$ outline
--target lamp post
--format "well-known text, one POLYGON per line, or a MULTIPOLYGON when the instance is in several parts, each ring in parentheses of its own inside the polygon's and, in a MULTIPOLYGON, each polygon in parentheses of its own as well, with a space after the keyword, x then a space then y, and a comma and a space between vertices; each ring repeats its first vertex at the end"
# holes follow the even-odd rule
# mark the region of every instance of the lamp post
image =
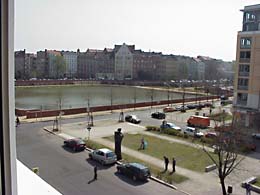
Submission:
POLYGON ((90 139, 90 134, 91 128, 89 124, 87 128, 88 132, 88 142, 90 139))

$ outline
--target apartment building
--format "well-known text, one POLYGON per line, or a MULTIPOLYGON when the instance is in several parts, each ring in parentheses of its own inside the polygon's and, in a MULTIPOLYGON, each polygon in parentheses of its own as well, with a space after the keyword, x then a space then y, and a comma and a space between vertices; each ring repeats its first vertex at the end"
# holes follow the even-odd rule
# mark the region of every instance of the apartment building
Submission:
POLYGON ((71 78, 72 78, 76 77, 77 71, 77 52, 69 51, 61 51, 61 53, 62 55, 66 65, 65 66, 65 73, 66 77, 71 78))
POLYGON ((18 79, 24 79, 25 73, 25 54, 26 56, 25 50, 20 50, 22 51, 16 51, 15 54, 15 78, 18 79))
POLYGON ((133 45, 126 45, 124 42, 123 45, 115 45, 114 51, 115 53, 115 79, 120 80, 126 80, 124 79, 132 80, 133 78, 133 55, 135 48, 135 46, 133 45))
POLYGON ((235 114, 247 127, 252 127, 257 126, 260 128, 259 120, 260 114, 260 4, 257 5, 245 6, 243 10, 241 10, 243 13, 243 22, 242 31, 238 32, 237 39, 236 67, 235 75, 234 90, 234 102, 233 102, 235 114))

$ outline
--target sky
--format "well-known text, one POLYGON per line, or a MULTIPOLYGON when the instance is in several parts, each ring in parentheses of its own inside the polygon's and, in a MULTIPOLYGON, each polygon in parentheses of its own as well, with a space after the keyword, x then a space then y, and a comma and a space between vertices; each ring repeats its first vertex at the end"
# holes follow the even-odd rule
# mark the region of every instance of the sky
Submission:
POLYGON ((171 54, 195 57, 199 55, 208 56, 218 59, 229 61, 235 60, 237 32, 242 29, 242 14, 241 9, 248 5, 260 4, 260 0, 15 0, 15 50, 27 49, 25 51, 35 53, 39 50, 49 49, 64 50, 71 50, 75 51, 79 48, 82 52, 89 48, 96 49, 113 48, 115 44, 134 44, 136 48, 148 51, 162 52, 164 54, 171 54))

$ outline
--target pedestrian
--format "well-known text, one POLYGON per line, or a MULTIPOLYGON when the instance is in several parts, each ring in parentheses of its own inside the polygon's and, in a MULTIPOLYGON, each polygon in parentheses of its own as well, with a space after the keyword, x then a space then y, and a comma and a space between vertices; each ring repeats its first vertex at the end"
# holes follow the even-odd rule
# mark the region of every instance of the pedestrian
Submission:
POLYGON ((164 159, 165 167, 164 171, 165 173, 168 169, 169 159, 165 156, 164 155, 164 159))
POLYGON ((210 110, 210 116, 212 112, 212 111, 211 107, 210 110))
POLYGON ((139 149, 140 151, 141 149, 144 150, 144 144, 145 140, 144 142, 144 137, 142 137, 141 142, 139 149))
POLYGON ((19 124, 20 126, 20 121, 18 116, 17 115, 16 122, 16 128, 19 124))
POLYGON ((176 170, 175 171, 176 161, 174 157, 172 160, 172 172, 173 174, 176 170))
POLYGON ((94 179, 92 180, 97 180, 97 166, 94 166, 94 179))
POLYGON ((250 184, 249 183, 245 183, 246 193, 246 195, 251 195, 250 184))

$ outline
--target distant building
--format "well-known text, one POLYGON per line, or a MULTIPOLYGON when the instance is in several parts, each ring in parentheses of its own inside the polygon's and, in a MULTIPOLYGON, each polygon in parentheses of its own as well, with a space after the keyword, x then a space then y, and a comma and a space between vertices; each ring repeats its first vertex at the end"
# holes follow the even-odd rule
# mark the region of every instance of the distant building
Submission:
POLYGON ((241 122, 242 120, 246 127, 253 127, 257 125, 257 129, 260 130, 260 124, 259 120, 260 116, 260 4, 256 5, 248 6, 245 6, 243 10, 241 10, 243 13, 243 24, 242 31, 238 32, 237 39, 236 67, 234 85, 234 101, 233 103, 235 112, 241 122))
POLYGON ((193 58, 194 62, 195 60, 197 64, 197 80, 201 80, 201 81, 205 80, 205 63, 201 60, 198 58, 193 58))
POLYGON ((25 50, 20 50, 22 51, 16 51, 15 54, 15 78, 18 79, 24 79, 25 75, 25 69, 26 71, 25 62, 25 50))
POLYGON ((73 78, 76 77, 77 73, 77 52, 69 51, 61 51, 61 53, 63 57, 66 64, 65 69, 65 76, 69 78, 73 78))
POLYGON ((115 79, 119 80, 123 80, 127 79, 129 80, 133 79, 133 55, 135 48, 135 46, 133 45, 126 45, 125 43, 122 45, 115 45, 114 51, 115 53, 115 79))

